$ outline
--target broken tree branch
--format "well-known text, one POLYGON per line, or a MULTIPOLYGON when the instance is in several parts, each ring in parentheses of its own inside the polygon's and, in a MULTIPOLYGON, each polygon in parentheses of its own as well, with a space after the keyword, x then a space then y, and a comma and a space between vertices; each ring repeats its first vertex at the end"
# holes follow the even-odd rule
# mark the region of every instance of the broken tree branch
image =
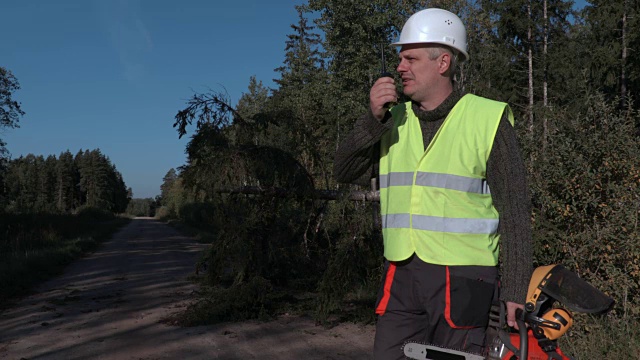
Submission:
POLYGON ((303 196, 307 196, 319 200, 333 200, 346 199, 354 201, 380 202, 380 196, 379 191, 351 191, 346 193, 336 190, 315 190, 309 194, 306 194, 282 188, 272 187, 267 188, 255 186, 242 186, 244 187, 232 188, 222 188, 214 190, 218 193, 255 195, 268 196, 284 198, 291 198, 303 196))

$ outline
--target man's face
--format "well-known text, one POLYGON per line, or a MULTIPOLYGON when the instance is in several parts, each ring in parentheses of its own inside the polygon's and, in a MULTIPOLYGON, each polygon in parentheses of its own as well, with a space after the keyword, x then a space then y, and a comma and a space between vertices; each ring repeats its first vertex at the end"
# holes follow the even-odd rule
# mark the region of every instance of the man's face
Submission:
POLYGON ((403 93, 418 103, 427 100, 435 90, 433 88, 435 80, 440 77, 438 64, 442 55, 433 60, 430 59, 430 54, 427 49, 423 44, 403 45, 399 54, 400 60, 397 70, 401 77, 403 86, 403 93))

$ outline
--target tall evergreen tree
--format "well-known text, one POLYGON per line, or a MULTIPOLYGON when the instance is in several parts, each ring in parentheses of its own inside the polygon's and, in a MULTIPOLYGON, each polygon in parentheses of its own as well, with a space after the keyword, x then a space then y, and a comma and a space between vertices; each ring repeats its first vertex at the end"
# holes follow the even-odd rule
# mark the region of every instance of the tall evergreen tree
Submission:
MULTIPOLYGON (((480 0, 481 9, 488 15, 491 22, 491 28, 485 30, 494 37, 498 46, 492 46, 489 50, 502 59, 496 67, 486 69, 485 74, 498 89, 494 94, 498 99, 510 102, 526 112, 530 112, 530 94, 530 80, 534 90, 534 102, 542 101, 542 88, 545 64, 544 53, 544 40, 546 36, 549 54, 563 50, 560 46, 567 34, 573 1, 561 0, 532 1, 528 0, 480 0), (531 60, 533 68, 528 68, 531 60), (529 79, 530 73, 534 80, 529 79)), ((482 52, 483 48, 475 48, 475 52, 482 52)))
POLYGON ((127 188, 121 173, 117 171, 115 165, 111 164, 109 174, 111 187, 109 192, 110 194, 110 204, 108 207, 109 210, 115 213, 123 213, 127 210, 128 205, 132 198, 131 193, 131 189, 127 188))
MULTIPOLYGON (((30 210, 35 200, 35 196, 28 183, 27 180, 30 174, 29 167, 30 167, 28 158, 20 157, 17 159, 11 160, 8 165, 6 175, 4 179, 7 201, 7 210, 15 212, 24 212, 30 210)), ((32 155, 29 159, 33 157, 32 155)))
POLYGON ((329 89, 328 84, 329 80, 320 51, 321 38, 308 23, 303 7, 298 6, 298 23, 291 25, 293 32, 287 36, 284 65, 276 69, 280 74, 280 79, 275 80, 280 86, 275 92, 272 100, 277 105, 278 123, 290 133, 289 139, 293 146, 290 150, 307 170, 316 178, 323 179, 322 183, 326 185, 324 180, 331 175, 327 173, 328 167, 323 162, 327 150, 333 151, 333 144, 324 142, 330 138, 334 129, 326 95, 329 89))
POLYGON ((285 48, 285 59, 283 65, 275 70, 280 73, 281 78, 274 81, 280 86, 280 91, 292 91, 301 90, 305 84, 310 84, 318 77, 318 71, 323 68, 324 63, 318 48, 321 43, 321 39, 319 34, 313 32, 315 27, 308 25, 308 20, 304 15, 304 8, 300 6, 296 6, 298 17, 298 23, 290 25, 294 32, 288 35, 285 48))
POLYGON ((38 162, 36 167, 38 170, 38 195, 35 207, 36 211, 41 212, 53 212, 55 208, 54 194, 56 186, 56 178, 55 174, 56 170, 56 164, 57 160, 54 155, 50 155, 45 159, 41 156, 37 158, 38 162))
POLYGON ((168 203, 169 197, 169 193, 173 186, 173 184, 178 180, 178 175, 175 169, 171 168, 166 174, 163 178, 163 182, 160 188, 161 192, 160 197, 160 201, 161 205, 166 206, 168 203))
MULTIPOLYGON (((21 104, 13 99, 14 92, 20 89, 20 86, 18 81, 11 71, 1 66, 0 67, 0 128, 13 128, 18 127, 19 117, 25 114, 21 108, 21 104)), ((4 155, 6 151, 4 141, 0 140, 0 155, 4 155)))
POLYGON ((39 195, 39 177, 40 169, 38 168, 39 158, 33 154, 29 154, 24 157, 24 177, 22 180, 22 192, 21 208, 27 211, 36 211, 36 205, 39 195))
POLYGON ((79 174, 72 154, 67 150, 59 155, 58 161, 56 165, 56 179, 57 177, 55 196, 56 207, 59 212, 66 213, 70 212, 78 206, 77 197, 78 199, 79 174))
POLYGON ((120 174, 116 170, 108 158, 101 153, 99 149, 89 151, 85 151, 79 159, 78 168, 80 176, 80 189, 84 194, 85 201, 84 205, 92 207, 97 207, 116 212, 123 212, 126 208, 126 188, 120 174))
POLYGON ((588 5, 584 9, 586 26, 588 27, 589 61, 588 66, 589 76, 595 86, 602 89, 609 97, 617 96, 623 99, 630 94, 636 94, 640 89, 639 73, 637 56, 632 56, 633 52, 637 50, 640 45, 640 36, 637 30, 640 25, 640 2, 627 0, 612 1, 600 0, 590 0, 588 5))
POLYGON ((398 61, 392 47, 388 46, 396 37, 408 15, 418 8, 418 1, 392 2, 381 0, 344 2, 325 0, 310 0, 307 9, 319 15, 315 22, 324 35, 323 47, 330 77, 329 89, 323 96, 331 108, 338 134, 351 128, 354 120, 366 111, 369 90, 374 81, 381 75, 381 53, 385 54, 388 69, 393 69, 398 61))
POLYGON ((245 126, 240 126, 230 127, 226 133, 233 144, 251 143, 255 145, 263 145, 264 141, 260 141, 260 132, 264 132, 273 120, 269 115, 267 108, 269 97, 269 89, 264 86, 262 82, 257 80, 255 76, 251 76, 247 93, 243 93, 236 107, 237 112, 241 118, 251 126, 250 129, 245 126))
POLYGON ((238 103, 236 110, 244 120, 254 120, 262 114, 266 112, 266 107, 269 97, 269 89, 264 86, 262 82, 257 80, 255 75, 250 77, 250 81, 248 87, 248 93, 243 93, 238 103))

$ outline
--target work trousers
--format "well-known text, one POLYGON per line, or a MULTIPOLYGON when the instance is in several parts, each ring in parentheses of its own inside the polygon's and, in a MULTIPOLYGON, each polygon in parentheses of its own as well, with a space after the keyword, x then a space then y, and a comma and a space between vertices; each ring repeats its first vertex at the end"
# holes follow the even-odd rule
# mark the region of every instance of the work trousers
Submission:
POLYGON ((374 347, 374 359, 381 360, 404 359, 402 348, 406 342, 414 341, 452 348, 480 354, 484 351, 486 329, 492 300, 497 299, 498 269, 492 266, 448 266, 431 264, 423 261, 414 254, 411 258, 400 262, 385 261, 385 269, 376 306, 377 320, 374 347))

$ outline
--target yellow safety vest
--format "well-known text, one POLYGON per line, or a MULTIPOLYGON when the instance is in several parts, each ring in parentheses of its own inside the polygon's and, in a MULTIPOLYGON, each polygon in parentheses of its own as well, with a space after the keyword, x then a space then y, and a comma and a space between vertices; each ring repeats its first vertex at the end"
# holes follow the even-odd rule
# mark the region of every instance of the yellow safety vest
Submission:
POLYGON ((408 102, 391 108, 395 127, 383 135, 381 142, 380 175, 380 196, 385 258, 391 261, 400 261, 408 258, 414 253, 425 262, 444 265, 474 265, 493 266, 497 264, 499 251, 497 229, 499 220, 486 180, 486 165, 502 115, 506 109, 509 120, 513 126, 513 115, 507 104, 468 94, 461 98, 451 111, 425 150, 419 121, 408 102))

